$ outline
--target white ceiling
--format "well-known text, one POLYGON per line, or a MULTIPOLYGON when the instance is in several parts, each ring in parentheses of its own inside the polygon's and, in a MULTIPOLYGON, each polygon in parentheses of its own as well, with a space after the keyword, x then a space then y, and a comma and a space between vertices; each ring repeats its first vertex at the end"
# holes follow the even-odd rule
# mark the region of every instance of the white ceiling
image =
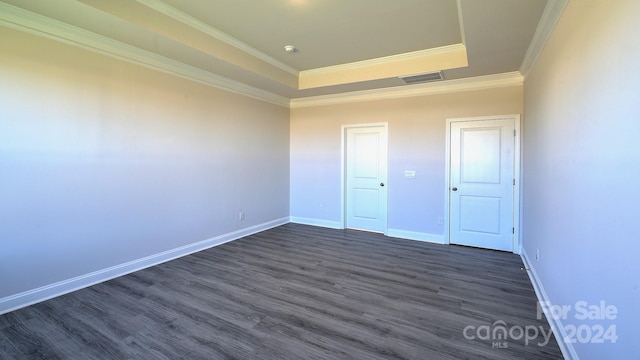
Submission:
POLYGON ((305 70, 365 60, 454 44, 462 42, 458 20, 456 0, 219 0, 165 0, 164 2, 209 24, 243 42, 299 70, 305 70), (283 45, 295 45, 300 51, 289 55, 283 51, 283 45))
POLYGON ((548 0, 108 0, 2 0, 7 3, 29 11, 161 56, 215 76, 221 76, 235 82, 289 99, 399 86, 407 86, 397 77, 442 69, 446 80, 458 79, 519 71, 548 0), (318 81, 302 91, 300 85, 307 76, 314 76, 318 81), (292 53, 284 52, 284 45, 295 45, 299 51, 292 53))

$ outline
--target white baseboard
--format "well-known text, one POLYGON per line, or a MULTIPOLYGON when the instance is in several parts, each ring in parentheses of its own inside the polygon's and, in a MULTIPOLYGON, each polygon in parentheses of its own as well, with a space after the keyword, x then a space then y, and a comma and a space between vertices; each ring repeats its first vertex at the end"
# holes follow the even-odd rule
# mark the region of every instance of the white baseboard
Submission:
MULTIPOLYGON (((405 239, 421 241, 441 244, 445 244, 444 235, 438 235, 434 234, 410 231, 395 229, 387 229, 386 236, 405 239)), ((333 221, 311 218, 295 217, 291 217, 289 222, 300 224, 336 229, 343 229, 342 223, 338 221, 333 221)))
MULTIPOLYGON (((568 360, 580 360, 574 348, 572 343, 568 343, 563 340, 568 336, 560 319, 555 319, 551 316, 546 315, 547 319, 557 341, 564 358, 568 360)), ((535 270, 535 268, 529 258, 524 248, 523 247, 520 256, 526 269, 535 291, 538 301, 542 303, 549 303, 553 304, 547 294, 535 270)))
POLYGON ((319 219, 310 218, 296 217, 290 217, 290 222, 299 224, 316 226, 335 229, 342 229, 342 224, 338 221, 334 221, 319 219))
POLYGON ((216 246, 272 228, 288 223, 290 218, 286 217, 253 226, 180 247, 132 261, 44 286, 0 299, 0 315, 12 311, 74 291, 146 268, 216 246))
POLYGON ((404 230, 394 229, 388 229, 386 235, 392 237, 413 240, 421 241, 440 244, 446 244, 445 240, 444 235, 440 235, 428 233, 417 232, 404 230))

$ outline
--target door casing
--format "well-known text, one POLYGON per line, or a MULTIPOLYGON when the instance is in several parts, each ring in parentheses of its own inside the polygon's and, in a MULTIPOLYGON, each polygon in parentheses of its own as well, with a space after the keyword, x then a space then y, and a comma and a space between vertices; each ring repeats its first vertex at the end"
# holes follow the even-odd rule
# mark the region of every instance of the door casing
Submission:
POLYGON ((500 115, 476 117, 456 118, 451 118, 446 120, 446 143, 445 176, 445 186, 444 190, 445 194, 444 219, 444 236, 445 242, 450 244, 450 200, 451 194, 450 190, 451 168, 451 124, 455 122, 467 122, 511 119, 514 123, 514 128, 516 132, 514 138, 514 178, 515 180, 513 202, 513 225, 514 229, 513 240, 513 252, 517 254, 521 254, 521 216, 522 212, 520 199, 522 195, 521 191, 521 119, 520 114, 511 114, 509 115, 500 115))

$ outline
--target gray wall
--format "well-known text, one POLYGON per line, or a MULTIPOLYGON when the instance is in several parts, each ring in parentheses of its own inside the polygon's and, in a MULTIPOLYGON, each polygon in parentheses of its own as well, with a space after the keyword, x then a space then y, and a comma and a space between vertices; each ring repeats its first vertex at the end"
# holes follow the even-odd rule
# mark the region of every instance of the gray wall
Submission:
POLYGON ((388 227, 390 232, 435 241, 443 241, 444 226, 436 221, 444 215, 446 118, 523 113, 522 85, 502 88, 388 100, 379 100, 337 105, 291 109, 291 217, 295 221, 336 226, 340 222, 341 126, 349 124, 387 122, 389 135, 388 190, 388 227), (404 170, 416 170, 416 179, 408 179, 404 177, 404 170))
POLYGON ((571 1, 534 69, 525 79, 524 153, 524 225, 523 241, 525 255, 530 259, 533 270, 552 304, 571 306, 567 319, 560 319, 564 327, 601 325, 606 329, 612 325, 616 326, 618 339, 615 344, 575 343, 574 347, 581 359, 640 359, 640 349, 637 345, 640 334, 640 243, 637 228, 640 212, 640 112, 640 48, 637 43, 640 38, 640 1, 571 1), (601 302, 618 307, 617 319, 591 320, 576 319, 576 304, 579 300, 597 306, 601 302), (535 251, 540 251, 540 260, 535 260, 535 251))
POLYGON ((56 42, 0 27, 0 174, 0 299, 15 294, 218 236, 279 219, 289 219, 289 109, 218 90, 56 42), (237 220, 240 209, 247 213, 244 221, 237 220))

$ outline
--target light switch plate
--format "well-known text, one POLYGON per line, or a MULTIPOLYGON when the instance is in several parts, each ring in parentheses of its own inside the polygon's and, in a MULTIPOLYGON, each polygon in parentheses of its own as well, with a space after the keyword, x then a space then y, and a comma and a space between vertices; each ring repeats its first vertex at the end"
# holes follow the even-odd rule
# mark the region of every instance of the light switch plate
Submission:
POLYGON ((416 176, 416 171, 414 170, 405 170, 404 173, 405 178, 415 178, 416 176))

